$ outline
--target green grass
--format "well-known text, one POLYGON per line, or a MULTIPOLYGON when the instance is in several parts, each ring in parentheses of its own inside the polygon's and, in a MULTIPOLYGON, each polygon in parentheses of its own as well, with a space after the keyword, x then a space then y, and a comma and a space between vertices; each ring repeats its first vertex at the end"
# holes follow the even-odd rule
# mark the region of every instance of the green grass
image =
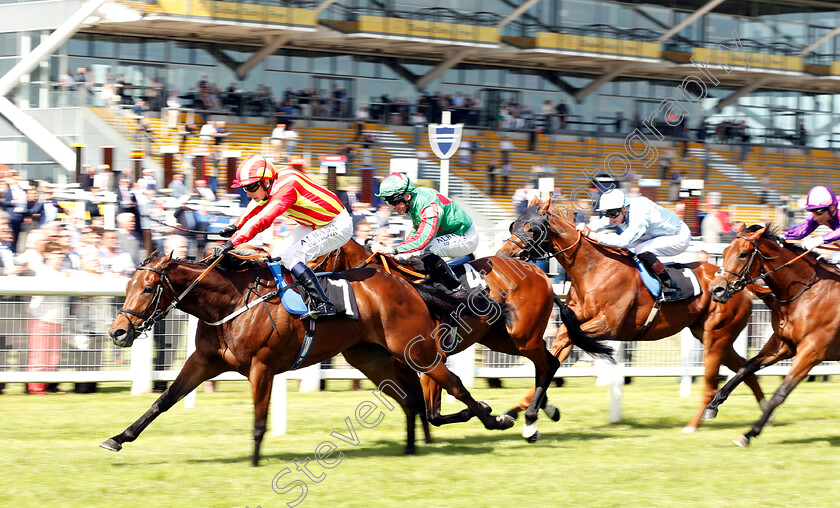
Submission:
MULTIPOLYGON (((840 430, 837 405, 839 382, 802 383, 777 413, 777 425, 767 428, 748 451, 730 445, 731 440, 747 430, 759 414, 750 392, 740 387, 723 407, 717 420, 688 435, 679 431, 696 409, 701 384, 695 383, 691 398, 679 398, 679 384, 673 379, 637 379, 625 389, 624 422, 607 424, 607 388, 594 386, 591 378, 567 380, 565 387, 550 390, 551 399, 564 410, 559 424, 541 418, 542 440, 531 446, 520 437, 522 420, 510 431, 487 431, 475 420, 434 430, 435 444, 418 443, 418 456, 402 457, 404 418, 400 410, 387 414, 379 426, 370 430, 354 424, 360 444, 355 447, 330 437, 332 430, 348 434, 344 422, 364 400, 375 400, 369 389, 309 394, 289 393, 289 434, 264 439, 262 467, 250 468, 252 409, 247 383, 221 382, 217 394, 199 394, 196 409, 185 409, 181 403, 158 419, 135 441, 116 454, 99 448, 98 443, 124 429, 148 408, 155 396, 130 396, 125 385, 105 385, 105 394, 30 396, 19 394, 20 385, 11 385, 0 399, 0 455, 4 462, 0 483, 0 506, 278 507, 294 500, 294 494, 279 495, 272 490, 273 477, 285 467, 293 470, 277 484, 305 479, 309 490, 302 506, 463 506, 472 508, 486 506, 836 506, 840 488, 840 430), (314 463, 314 449, 327 439, 337 444, 344 457, 336 467, 326 470, 314 463), (291 462, 309 457, 312 474, 327 474, 319 484, 305 478, 291 462)), ((488 401, 497 413, 507 409, 525 393, 525 381, 505 380, 505 390, 473 389, 477 398, 488 401)), ((778 387, 779 377, 768 377, 761 382, 768 392, 778 387)), ((330 381, 330 388, 345 388, 350 382, 330 381)), ((460 410, 458 403, 444 403, 447 411, 460 410)))

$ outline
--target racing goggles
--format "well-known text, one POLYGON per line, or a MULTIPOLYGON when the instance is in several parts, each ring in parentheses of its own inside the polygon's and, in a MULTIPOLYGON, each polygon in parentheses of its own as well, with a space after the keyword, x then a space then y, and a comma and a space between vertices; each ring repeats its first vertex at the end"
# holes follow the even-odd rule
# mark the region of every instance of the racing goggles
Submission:
POLYGON ((243 186, 243 187, 247 192, 251 192, 252 193, 257 191, 260 187, 260 181, 258 181, 251 184, 243 186))
POLYGON ((619 216, 622 212, 623 208, 616 208, 618 209, 614 209, 603 211, 603 215, 609 218, 615 218, 619 216))

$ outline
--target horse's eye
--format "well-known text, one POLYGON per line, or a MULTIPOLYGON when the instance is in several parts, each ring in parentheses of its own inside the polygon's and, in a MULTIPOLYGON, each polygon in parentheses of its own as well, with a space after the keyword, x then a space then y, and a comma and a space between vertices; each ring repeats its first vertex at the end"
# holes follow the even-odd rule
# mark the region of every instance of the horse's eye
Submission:
POLYGON ((152 286, 145 286, 143 290, 143 293, 149 293, 149 294, 153 293, 153 289, 152 286))
POLYGON ((747 259, 748 255, 746 252, 743 252, 739 254, 739 259, 747 259))

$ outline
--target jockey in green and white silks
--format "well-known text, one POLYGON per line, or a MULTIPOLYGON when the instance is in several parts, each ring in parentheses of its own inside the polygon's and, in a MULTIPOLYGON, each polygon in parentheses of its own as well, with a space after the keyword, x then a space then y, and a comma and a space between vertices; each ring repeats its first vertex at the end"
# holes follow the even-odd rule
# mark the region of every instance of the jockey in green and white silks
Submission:
POLYGON ((478 233, 470 218, 462 208, 445 196, 427 188, 417 188, 405 174, 393 173, 382 182, 378 196, 383 198, 397 214, 408 214, 413 223, 413 228, 405 240, 390 248, 375 242, 372 247, 373 253, 399 254, 415 252, 421 253, 424 264, 429 272, 436 276, 450 289, 458 289, 460 285, 448 265, 442 260, 440 256, 453 257, 469 255, 478 247, 478 233))

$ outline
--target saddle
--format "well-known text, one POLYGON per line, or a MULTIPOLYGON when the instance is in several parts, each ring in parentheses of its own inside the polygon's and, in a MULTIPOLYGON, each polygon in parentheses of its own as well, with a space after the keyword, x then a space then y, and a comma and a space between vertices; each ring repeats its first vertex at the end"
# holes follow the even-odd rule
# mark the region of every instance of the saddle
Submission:
MULTIPOLYGON (((344 317, 358 321, 360 317, 354 290, 352 284, 341 274, 332 272, 315 274, 330 301, 335 307, 338 313, 336 317, 344 317)), ((304 315, 308 310, 304 297, 305 293, 296 282, 293 276, 283 267, 283 278, 284 286, 278 287, 278 291, 281 295, 281 302, 288 313, 297 316, 304 315)))
POLYGON ((681 301, 701 295, 703 291, 697 278, 693 271, 684 264, 678 263, 663 263, 667 271, 682 293, 682 298, 668 298, 661 294, 661 284, 657 278, 649 272, 642 262, 633 255, 633 259, 638 269, 643 283, 654 298, 660 299, 666 303, 681 301))

